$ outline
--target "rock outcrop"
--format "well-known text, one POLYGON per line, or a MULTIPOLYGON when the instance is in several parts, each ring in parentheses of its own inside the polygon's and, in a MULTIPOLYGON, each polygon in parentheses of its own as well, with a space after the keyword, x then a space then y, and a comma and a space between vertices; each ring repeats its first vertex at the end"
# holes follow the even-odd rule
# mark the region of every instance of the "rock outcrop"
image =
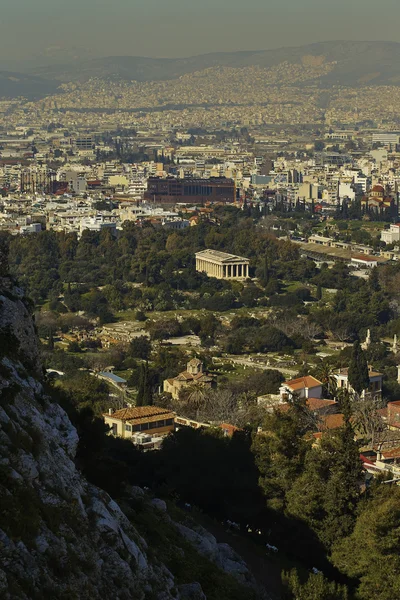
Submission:
POLYGON ((149 562, 146 553, 146 544, 116 503, 103 491, 90 484, 76 469, 74 461, 78 440, 77 433, 63 409, 44 394, 41 382, 42 371, 33 320, 23 293, 6 277, 0 280, 0 551, 0 595, 2 599, 30 598, 75 599, 143 599, 149 595, 165 599, 178 597, 172 575, 164 565, 149 562))
POLYGON ((171 520, 164 500, 152 498, 141 487, 127 486, 127 497, 132 500, 125 513, 107 493, 88 482, 76 468, 75 457, 79 439, 76 431, 62 407, 45 394, 43 386, 43 373, 31 307, 21 291, 4 272, 0 270, 0 598, 6 600, 31 600, 47 598, 54 600, 173 600, 207 600, 200 583, 175 581, 174 576, 137 531, 132 507, 135 502, 144 503, 153 516, 155 522, 170 528, 172 537, 176 536, 184 542, 182 549, 175 540, 173 551, 184 559, 188 541, 196 548, 196 556, 202 555, 241 582, 250 582, 251 578, 245 565, 229 546, 217 543, 216 539, 202 528, 195 530, 171 520))
POLYGON ((199 553, 208 558, 224 571, 233 576, 244 584, 255 583, 251 574, 246 564, 238 554, 227 543, 218 543, 215 537, 205 529, 199 525, 193 527, 189 527, 180 523, 174 523, 183 537, 194 545, 199 553))

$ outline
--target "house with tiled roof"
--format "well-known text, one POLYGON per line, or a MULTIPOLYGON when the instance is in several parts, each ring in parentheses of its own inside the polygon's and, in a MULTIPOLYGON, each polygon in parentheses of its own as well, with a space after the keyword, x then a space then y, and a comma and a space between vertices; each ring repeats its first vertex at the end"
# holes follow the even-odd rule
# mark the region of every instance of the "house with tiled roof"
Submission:
MULTIPOLYGON (((319 398, 307 398, 306 401, 306 405, 309 410, 316 416, 326 415, 330 414, 334 414, 338 412, 338 403, 334 400, 325 399, 319 398)), ((275 405, 276 409, 282 412, 287 412, 291 405, 287 402, 284 403, 280 403, 275 405)), ((274 410, 274 405, 271 405, 270 409, 274 410)))
POLYGON ((128 407, 115 411, 109 408, 109 412, 103 414, 105 424, 110 426, 110 433, 116 436, 129 439, 134 440, 136 434, 145 433, 151 436, 163 436, 174 430, 174 423, 175 413, 167 409, 154 406, 136 406, 134 407, 128 407))
POLYGON ((174 378, 164 380, 163 387, 164 392, 170 393, 175 400, 178 400, 181 391, 195 384, 203 387, 210 388, 215 385, 215 381, 214 377, 203 371, 203 363, 198 359, 194 358, 187 363, 187 370, 180 373, 174 378))
POLYGON ((287 381, 281 386, 279 391, 281 402, 286 402, 292 398, 295 393, 300 398, 312 398, 319 399, 322 397, 323 383, 312 376, 308 375, 287 381))

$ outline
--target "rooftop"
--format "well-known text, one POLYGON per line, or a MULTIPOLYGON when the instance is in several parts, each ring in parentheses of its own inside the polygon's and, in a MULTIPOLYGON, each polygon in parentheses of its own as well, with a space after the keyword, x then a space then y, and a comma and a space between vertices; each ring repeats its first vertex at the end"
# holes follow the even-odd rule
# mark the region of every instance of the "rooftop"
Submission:
POLYGON ((210 249, 205 249, 207 250, 201 251, 196 253, 196 258, 198 258, 220 262, 240 261, 249 263, 249 259, 247 258, 219 251, 210 249))
POLYGON ((323 382, 321 382, 312 376, 304 376, 299 378, 288 381, 283 384, 283 387, 287 387, 294 391, 306 388, 311 388, 321 386, 323 382))
MULTIPOLYGON (((375 372, 372 368, 373 367, 369 366, 369 377, 383 377, 383 374, 379 372, 375 372)), ((348 368, 341 368, 336 371, 336 374, 340 376, 348 377, 348 368)))
POLYGON ((158 416, 162 416, 165 418, 166 415, 170 415, 174 416, 172 412, 167 409, 154 406, 137 406, 135 407, 130 407, 122 409, 115 411, 111 416, 107 413, 103 413, 103 417, 104 416, 123 421, 141 419, 154 417, 158 416))
POLYGON ((321 416, 320 430, 327 430, 338 429, 344 425, 344 416, 341 412, 336 414, 333 414, 321 416))
MULTIPOLYGON (((333 400, 322 399, 316 398, 308 398, 306 401, 306 407, 311 411, 317 411, 324 408, 338 404, 333 400)), ((281 403, 276 405, 277 409, 282 412, 287 412, 291 405, 288 403, 281 403)))
POLYGON ((374 256, 367 255, 363 255, 357 254, 359 255, 354 255, 352 256, 352 260, 359 260, 367 262, 379 262, 379 258, 374 256))
POLYGON ((112 380, 115 383, 126 384, 127 382, 126 380, 118 376, 111 372, 104 371, 99 373, 99 376, 112 380))

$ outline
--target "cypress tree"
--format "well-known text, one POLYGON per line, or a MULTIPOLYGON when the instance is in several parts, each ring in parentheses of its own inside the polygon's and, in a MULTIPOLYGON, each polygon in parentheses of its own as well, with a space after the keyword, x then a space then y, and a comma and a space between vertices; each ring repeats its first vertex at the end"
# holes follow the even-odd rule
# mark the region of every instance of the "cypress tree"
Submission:
POLYGON ((380 291, 380 284, 379 280, 378 269, 377 268, 373 268, 369 277, 369 281, 368 282, 371 289, 374 292, 380 291))
POLYGON ((369 374, 367 360, 365 355, 361 347, 359 340, 357 340, 353 346, 348 372, 348 379, 351 386, 358 395, 361 395, 362 391, 369 387, 369 374))
POLYGON ((138 392, 136 402, 136 406, 145 406, 152 405, 152 385, 151 378, 149 372, 148 364, 147 362, 141 366, 139 378, 138 392))
POLYGON ((53 332, 51 329, 50 331, 48 343, 48 347, 50 350, 54 350, 54 339, 53 332))
POLYGON ((136 406, 143 406, 144 388, 144 383, 145 385, 144 378, 144 373, 143 364, 140 369, 139 380, 137 397, 136 402, 136 406))

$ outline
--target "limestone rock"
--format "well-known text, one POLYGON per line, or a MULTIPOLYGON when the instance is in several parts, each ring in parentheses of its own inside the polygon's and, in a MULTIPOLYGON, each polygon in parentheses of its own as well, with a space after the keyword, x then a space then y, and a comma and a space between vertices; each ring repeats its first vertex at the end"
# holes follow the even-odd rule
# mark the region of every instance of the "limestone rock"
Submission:
POLYGON ((178 586, 179 596, 180 600, 207 600, 206 596, 203 591, 201 586, 198 582, 194 582, 189 584, 183 584, 178 586))

